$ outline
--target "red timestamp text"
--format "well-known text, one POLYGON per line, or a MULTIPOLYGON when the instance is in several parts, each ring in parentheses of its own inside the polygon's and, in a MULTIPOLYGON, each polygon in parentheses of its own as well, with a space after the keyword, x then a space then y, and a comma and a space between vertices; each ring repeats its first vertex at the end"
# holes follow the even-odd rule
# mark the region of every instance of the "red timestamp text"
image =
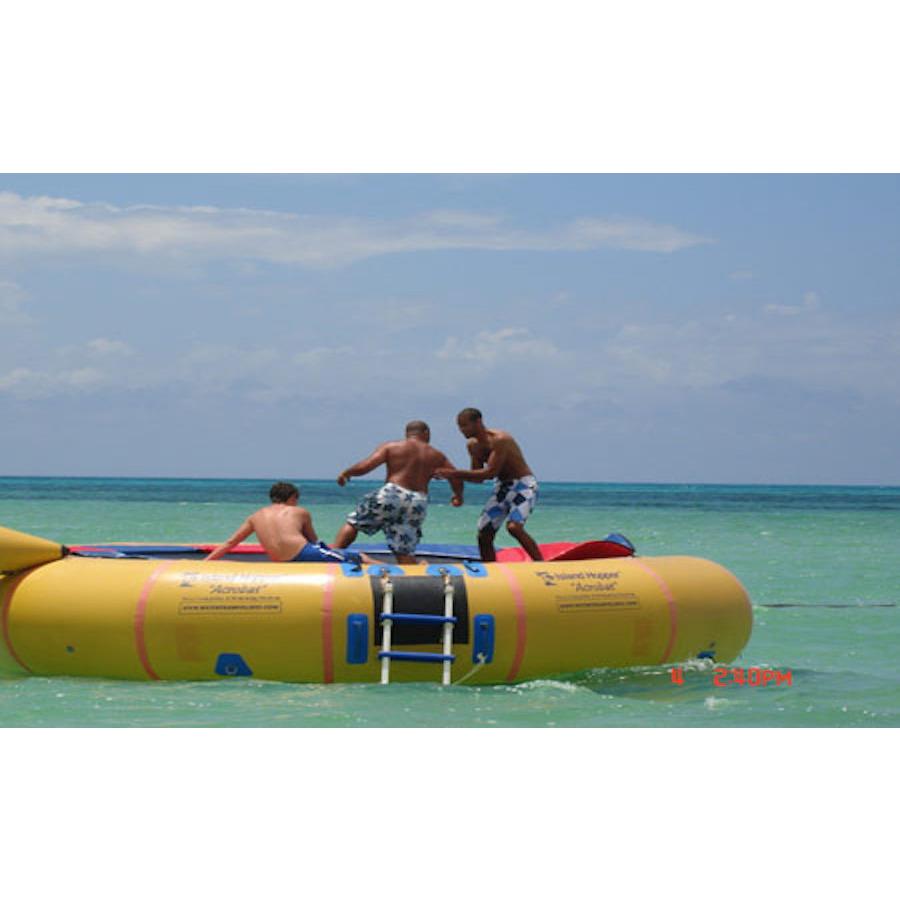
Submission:
MULTIPOLYGON (((717 687, 725 687, 733 685, 746 686, 766 686, 771 684, 792 686, 792 674, 791 670, 781 671, 756 667, 746 668, 734 668, 716 667, 712 673, 713 685, 717 687)), ((684 669, 680 667, 675 667, 670 670, 671 683, 684 685, 684 669)))

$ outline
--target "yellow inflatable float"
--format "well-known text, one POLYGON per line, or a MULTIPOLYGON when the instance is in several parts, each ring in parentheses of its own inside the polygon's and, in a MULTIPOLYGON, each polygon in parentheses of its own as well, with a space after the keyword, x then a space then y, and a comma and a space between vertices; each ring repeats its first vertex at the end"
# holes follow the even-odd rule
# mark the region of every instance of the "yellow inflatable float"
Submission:
POLYGON ((422 564, 411 566, 265 562, 253 548, 231 559, 204 562, 205 544, 156 547, 117 544, 71 551, 59 544, 0 527, 0 674, 64 675, 143 680, 195 680, 242 677, 291 682, 443 681, 487 684, 514 682, 602 667, 652 666, 706 657, 725 664, 736 658, 749 639, 753 620, 748 596, 739 581, 719 564, 693 557, 639 557, 612 541, 580 545, 548 562, 478 562, 459 549, 432 544, 422 564))

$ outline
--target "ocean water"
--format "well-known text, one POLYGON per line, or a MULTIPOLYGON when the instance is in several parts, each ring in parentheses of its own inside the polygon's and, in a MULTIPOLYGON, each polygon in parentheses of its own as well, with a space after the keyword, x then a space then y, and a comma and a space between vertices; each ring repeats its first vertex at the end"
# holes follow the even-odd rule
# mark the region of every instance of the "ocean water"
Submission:
MULTIPOLYGON (((106 680, 28 677, 0 679, 0 727, 450 727, 463 728, 532 727, 900 727, 900 487, 849 487, 544 483, 529 529, 539 541, 592 539, 616 530, 628 536, 643 556, 683 554, 707 557, 729 568, 747 588, 755 610, 752 640, 730 668, 773 670, 790 674, 790 683, 715 685, 712 665, 698 663, 684 667, 684 684, 673 683, 671 667, 588 671, 561 678, 494 686, 276 684, 251 680, 192 683, 137 683, 106 680)), ((170 542, 223 540, 256 507, 266 502, 269 481, 190 479, 0 478, 0 524, 70 544, 109 541, 170 542)), ((445 484, 434 487, 424 541, 474 544, 474 524, 488 488, 469 484, 464 508, 451 508, 445 484)), ((329 541, 359 496, 375 483, 356 480, 344 489, 328 481, 299 481, 302 504, 311 509, 319 536, 329 541)), ((511 544, 503 532, 497 545, 511 544)))

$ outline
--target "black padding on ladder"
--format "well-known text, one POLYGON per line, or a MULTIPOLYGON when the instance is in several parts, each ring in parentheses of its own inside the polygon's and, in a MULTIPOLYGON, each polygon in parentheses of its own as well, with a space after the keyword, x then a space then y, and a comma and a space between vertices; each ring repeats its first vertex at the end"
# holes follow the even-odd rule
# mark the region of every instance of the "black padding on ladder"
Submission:
MULTIPOLYGON (((444 616, 445 603, 443 579, 439 577, 413 576, 392 576, 393 594, 392 612, 397 613, 412 613, 444 616)), ((438 644, 442 642, 443 626, 439 623, 429 623, 394 621, 391 630, 391 646, 427 644, 438 644)), ((454 592, 453 615, 458 619, 453 631, 453 644, 469 644, 468 604, 465 580, 462 576, 451 576, 454 592)), ((383 605, 383 593, 381 577, 370 576, 374 614, 373 644, 379 647, 382 643, 382 628, 380 618, 383 605)))

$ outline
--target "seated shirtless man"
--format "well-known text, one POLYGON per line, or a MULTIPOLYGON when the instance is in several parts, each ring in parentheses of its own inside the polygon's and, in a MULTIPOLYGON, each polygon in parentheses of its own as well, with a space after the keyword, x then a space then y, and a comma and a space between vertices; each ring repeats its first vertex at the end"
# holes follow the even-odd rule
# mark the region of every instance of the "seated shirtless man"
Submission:
POLYGON ((318 539, 308 510, 298 506, 299 490, 293 483, 277 482, 270 489, 271 506, 261 508, 252 514, 229 539, 214 549, 205 559, 210 560, 219 559, 249 536, 255 532, 267 555, 274 561, 371 563, 375 561, 365 555, 353 552, 331 549, 318 539))
MULTIPOLYGON (((338 533, 333 544, 337 548, 348 547, 355 539, 360 529, 368 535, 383 530, 390 548, 399 563, 415 564, 415 548, 421 539, 428 501, 428 484, 439 468, 453 469, 452 464, 443 453, 430 445, 430 429, 424 421, 414 420, 405 425, 405 439, 383 443, 368 457, 341 472, 336 482, 343 487, 352 477, 364 475, 382 464, 386 465, 386 478, 383 487, 364 496, 338 533)), ((451 502, 455 507, 462 504, 462 480, 450 479, 453 495, 451 502)))

